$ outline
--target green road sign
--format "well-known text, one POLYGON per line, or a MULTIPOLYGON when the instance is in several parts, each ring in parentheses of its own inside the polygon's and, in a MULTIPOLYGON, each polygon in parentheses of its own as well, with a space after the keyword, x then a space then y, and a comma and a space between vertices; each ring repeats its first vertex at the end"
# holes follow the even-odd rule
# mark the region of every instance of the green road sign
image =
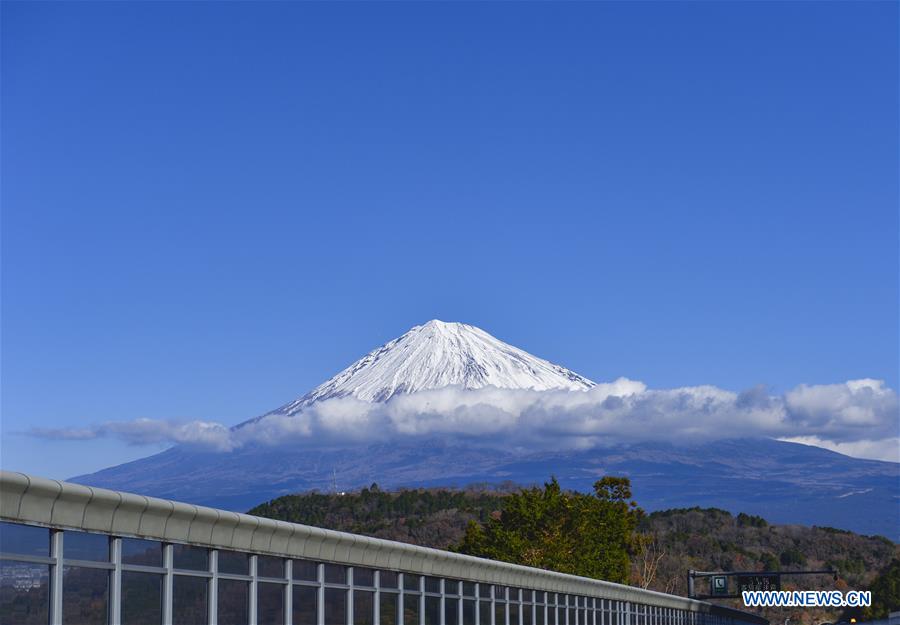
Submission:
POLYGON ((727 576, 721 575, 711 576, 711 590, 710 594, 716 596, 728 594, 728 589, 727 576))

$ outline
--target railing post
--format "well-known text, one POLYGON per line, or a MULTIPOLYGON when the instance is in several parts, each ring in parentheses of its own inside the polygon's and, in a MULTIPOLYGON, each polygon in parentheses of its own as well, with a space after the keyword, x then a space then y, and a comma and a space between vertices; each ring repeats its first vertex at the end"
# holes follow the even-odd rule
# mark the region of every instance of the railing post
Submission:
POLYGON ((419 575, 419 621, 418 625, 425 625, 425 609, 426 605, 425 594, 425 575, 419 575))
POLYGON ((109 601, 108 605, 109 613, 109 622, 113 625, 121 625, 122 621, 122 612, 121 608, 122 594, 122 539, 117 537, 111 537, 109 545, 110 558, 114 568, 110 571, 109 592, 109 601))
POLYGON ((163 625, 173 625, 173 600, 174 586, 173 563, 174 545, 170 544, 164 544, 162 552, 163 564, 165 571, 163 578, 162 599, 162 621, 163 625))
POLYGON ((373 625, 380 625, 381 599, 380 587, 381 589, 380 571, 376 569, 373 574, 375 587, 374 598, 374 608, 373 625))
POLYGON ((515 625, 510 623, 510 606, 511 602, 510 593, 510 588, 507 586, 503 586, 504 611, 504 615, 505 625, 515 625))
POLYGON ((248 617, 249 625, 257 625, 257 602, 258 592, 257 569, 257 556, 252 554, 249 557, 249 571, 251 578, 249 585, 248 617))
POLYGON ((218 596, 218 550, 212 549, 209 552, 209 569, 211 576, 209 580, 208 599, 208 612, 207 617, 208 621, 208 625, 217 625, 218 617, 217 618, 218 596))
POLYGON ((439 578, 439 591, 440 595, 439 604, 439 608, 438 625, 447 625, 445 615, 445 597, 444 593, 445 591, 444 580, 439 578))
POLYGON ((348 589, 346 593, 346 611, 345 609, 346 616, 345 625, 352 625, 354 621, 354 617, 353 613, 354 607, 354 603, 353 599, 354 595, 354 567, 347 567, 347 581, 348 589))
POLYGON ((474 585, 475 603, 475 620, 474 625, 480 625, 481 601, 480 583, 476 582, 474 585))
POLYGON ((405 584, 404 575, 401 571, 397 576, 398 580, 398 608, 396 618, 398 625, 406 625, 405 622, 404 606, 405 602, 405 591, 404 586, 405 584))
POLYGON ((63 541, 64 535, 62 530, 51 530, 50 539, 51 539, 50 550, 50 554, 53 559, 53 564, 51 565, 49 621, 51 625, 62 625, 62 605, 63 583, 63 541))
MULTIPOLYGON (((292 625, 293 621, 293 560, 286 557, 284 565, 284 575, 288 582, 285 587, 285 595, 283 600, 284 608, 284 621, 285 625, 292 625)), ((377 620, 375 625, 378 625, 377 620)))
POLYGON ((316 604, 317 618, 317 623, 324 623, 324 600, 325 596, 324 591, 324 564, 320 563, 317 566, 317 579, 318 583, 317 590, 317 600, 316 604))

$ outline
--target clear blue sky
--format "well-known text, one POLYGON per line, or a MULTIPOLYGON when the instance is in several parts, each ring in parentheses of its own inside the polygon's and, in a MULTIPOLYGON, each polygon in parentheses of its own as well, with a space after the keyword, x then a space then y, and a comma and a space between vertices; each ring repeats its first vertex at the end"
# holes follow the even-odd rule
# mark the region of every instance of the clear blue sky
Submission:
POLYGON ((599 381, 627 375, 657 388, 711 383, 734 391, 765 383, 775 390, 862 377, 882 378, 898 388, 898 4, 893 2, 475 3, 2 3, 2 466, 61 478, 149 453, 109 441, 57 444, 14 434, 36 424, 58 427, 134 418, 244 420, 300 395, 377 345, 430 318, 464 321, 599 381))

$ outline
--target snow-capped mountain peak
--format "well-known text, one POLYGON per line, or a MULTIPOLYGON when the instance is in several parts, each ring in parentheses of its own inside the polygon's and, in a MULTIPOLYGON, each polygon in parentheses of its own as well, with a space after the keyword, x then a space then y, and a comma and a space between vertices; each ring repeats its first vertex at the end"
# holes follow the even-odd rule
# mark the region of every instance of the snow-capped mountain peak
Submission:
POLYGON ((454 385, 469 389, 491 386, 509 389, 549 390, 553 389, 586 390, 595 385, 591 380, 501 341, 477 327, 461 323, 445 322, 435 319, 411 329, 406 333, 371 352, 307 394, 277 410, 281 414, 294 414, 310 403, 330 398, 351 396, 361 400, 375 402, 385 401, 399 393, 410 393, 454 385))

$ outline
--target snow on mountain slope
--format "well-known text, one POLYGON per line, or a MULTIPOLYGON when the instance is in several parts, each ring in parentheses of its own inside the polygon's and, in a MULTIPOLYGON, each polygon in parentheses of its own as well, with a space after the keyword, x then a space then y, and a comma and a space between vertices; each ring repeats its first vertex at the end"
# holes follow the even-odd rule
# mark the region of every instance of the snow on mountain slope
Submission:
POLYGON ((539 358, 499 340, 479 328, 470 325, 433 320, 413 328, 400 337, 371 352, 304 396, 279 408, 273 413, 292 415, 313 402, 331 398, 351 396, 364 401, 377 402, 385 401, 399 393, 410 393, 454 385, 469 389, 493 386, 501 388, 545 390, 554 389, 586 390, 594 386, 594 382, 560 366, 539 358))

